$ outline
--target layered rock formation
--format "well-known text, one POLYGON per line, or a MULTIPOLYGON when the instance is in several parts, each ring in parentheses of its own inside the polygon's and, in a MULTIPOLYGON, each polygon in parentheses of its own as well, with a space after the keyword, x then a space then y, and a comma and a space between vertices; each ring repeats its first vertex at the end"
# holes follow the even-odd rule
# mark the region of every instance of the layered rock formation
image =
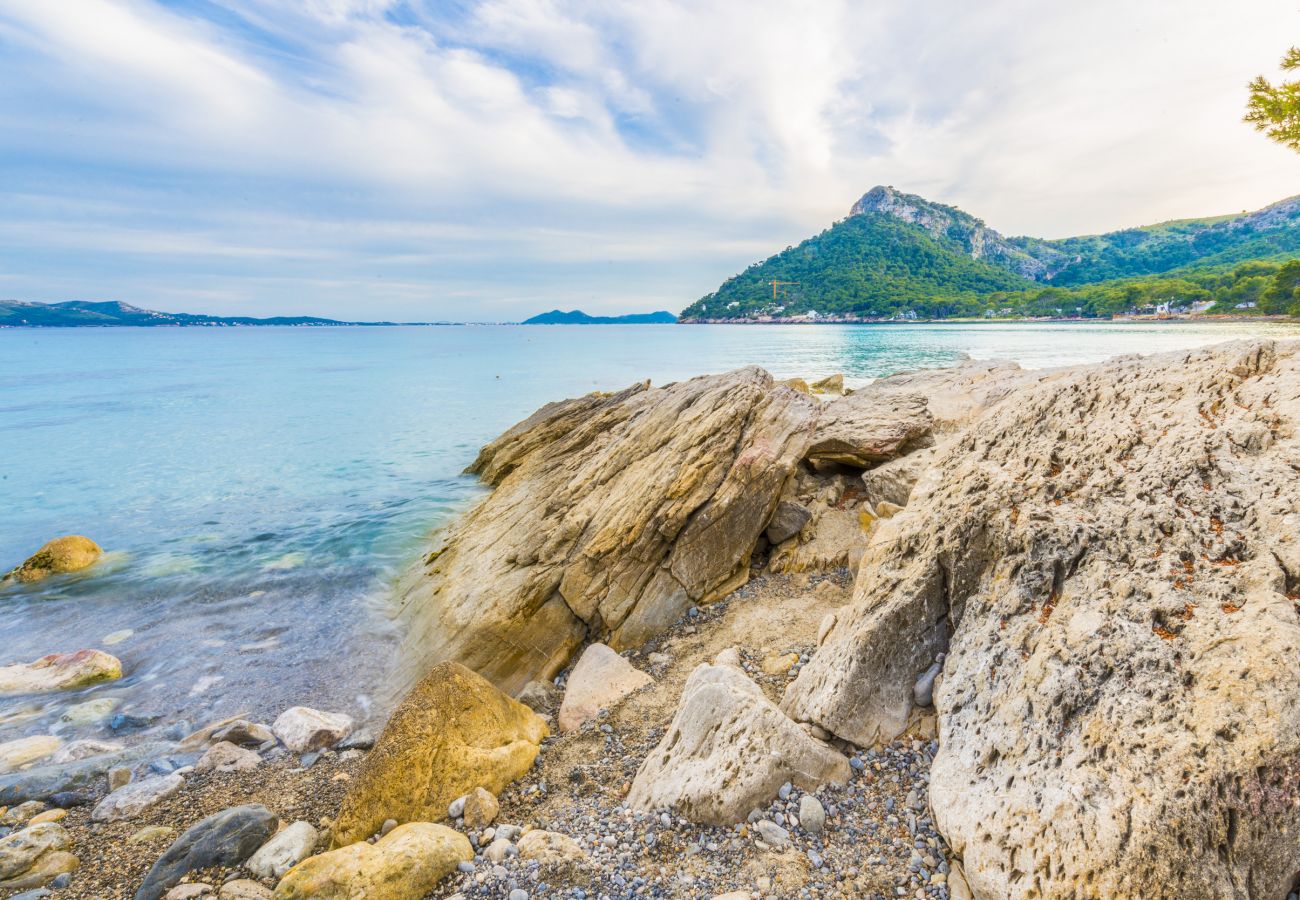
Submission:
POLYGON ((411 616, 407 654, 422 669, 435 660, 456 659, 513 693, 535 678, 554 676, 588 635, 618 648, 638 645, 697 604, 730 592, 747 578, 752 549, 771 517, 784 482, 802 456, 818 415, 820 402, 774 382, 766 372, 753 368, 654 388, 644 383, 612 395, 595 394, 546 406, 484 448, 471 468, 496 490, 449 531, 403 591, 411 616))
POLYGON ((783 699, 786 711, 858 744, 870 744, 907 727, 917 679, 946 651, 936 694, 941 746, 931 774, 931 804, 938 826, 963 860, 970 887, 978 897, 1148 896, 1282 897, 1300 872, 1300 833, 1292 826, 1300 781, 1300 542, 1300 438, 1300 347, 1263 342, 1142 359, 1129 358, 1055 375, 1017 391, 945 447, 911 493, 908 509, 879 525, 862 560, 852 607, 839 612, 825 642, 783 699))

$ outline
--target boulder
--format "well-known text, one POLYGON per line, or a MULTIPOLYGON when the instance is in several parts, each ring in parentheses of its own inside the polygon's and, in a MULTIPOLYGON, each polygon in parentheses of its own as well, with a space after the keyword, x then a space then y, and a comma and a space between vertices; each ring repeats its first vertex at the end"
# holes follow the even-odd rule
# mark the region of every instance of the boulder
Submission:
POLYGON ((400 822, 442 820, 452 801, 481 786, 496 794, 529 770, 548 731, 545 722, 525 706, 507 696, 481 676, 454 662, 437 664, 398 706, 371 752, 367 756, 341 806, 332 834, 335 848, 371 837, 390 818, 400 822))
POLYGON ((808 523, 812 516, 811 511, 803 504, 783 499, 778 505, 765 531, 765 535, 771 544, 775 545, 794 537, 808 523))
POLYGON ((74 652, 50 654, 30 663, 21 663, 0 667, 0 694, 21 694, 42 693, 77 688, 105 681, 115 680, 122 676, 121 662, 116 658, 99 650, 82 650, 74 652))
POLYGON ((569 675, 558 717, 560 731, 568 732, 578 729, 585 722, 595 717, 602 708, 610 708, 626 696, 654 682, 650 675, 638 670, 610 647, 599 643, 588 646, 569 675))
POLYGON ((151 777, 129 783, 113 791, 97 804, 90 817, 97 822, 112 822, 139 816, 163 800, 179 792, 184 785, 184 780, 180 775, 171 774, 151 777))
POLYGON ((329 748, 344 739, 352 730, 353 720, 345 714, 323 712, 306 707, 296 706, 286 710, 278 716, 272 726, 273 734, 294 753, 306 753, 329 748))
POLYGON ((195 766, 195 771, 200 773, 210 771, 222 772, 247 771, 255 768, 263 762, 257 753, 224 740, 213 745, 198 761, 195 766))
POLYGON ((847 758, 809 736, 804 729, 786 717, 741 670, 731 666, 702 664, 689 675, 673 720, 658 746, 649 753, 634 778, 627 805, 642 811, 668 808, 693 821, 726 826, 743 820, 752 809, 768 805, 786 781, 809 791, 825 783, 845 784, 851 772, 847 758))
POLYGON ((259 849, 244 865, 247 870, 258 877, 265 879, 279 879, 291 868, 311 855, 319 838, 317 830, 308 822, 297 821, 279 831, 259 849))
POLYGON ((934 821, 954 850, 974 897, 1091 896, 1283 897, 1300 869, 1300 832, 1294 826, 1294 799, 1300 788, 1300 479, 1300 348, 1295 343, 1250 342, 1145 358, 1124 358, 1047 377, 993 406, 942 449, 904 511, 879 525, 861 567, 853 600, 783 699, 786 710, 860 746, 890 738, 907 728, 920 677, 946 652, 933 692, 940 737, 928 792, 934 821))
POLYGON ((214 866, 235 867, 244 862, 274 833, 278 823, 277 817, 261 805, 246 805, 227 809, 207 817, 186 830, 153 865, 135 896, 135 900, 159 900, 189 872, 214 866))
POLYGON ((586 855, 579 844, 566 834, 538 829, 534 829, 523 835, 519 840, 517 846, 520 858, 524 860, 537 860, 540 865, 545 866, 561 865, 583 859, 586 855))
POLYGON ((5 577, 23 583, 39 581, 51 575, 75 572, 87 568, 99 560, 103 550, 93 541, 83 536, 73 535, 54 539, 47 543, 18 567, 5 577))
POLYGON ((35 735, 6 742, 0 744, 0 773, 8 773, 54 754, 60 747, 62 743, 61 739, 52 735, 35 735))
POLYGON ((307 859, 290 870, 279 883, 273 895, 277 900, 349 900, 373 897, 388 900, 418 900, 428 894, 442 878, 454 871, 460 862, 472 860, 475 853, 465 835, 444 826, 425 822, 413 822, 399 826, 373 844, 362 841, 307 859))
POLYGON ((472 791, 466 796, 463 808, 464 825, 467 830, 476 831, 485 828, 495 820, 499 810, 499 804, 496 797, 490 792, 480 787, 472 791))
POLYGON ((545 681, 532 681, 525 685, 516 698, 520 702, 542 715, 554 715, 562 699, 562 691, 553 681, 545 681))
POLYGON ((781 487, 801 457, 821 403, 775 382, 761 369, 749 368, 653 388, 643 383, 622 391, 548 404, 485 447, 469 470, 495 487, 492 493, 440 536, 421 570, 411 574, 400 588, 409 622, 403 657, 412 674, 426 671, 429 664, 451 658, 484 675, 511 694, 530 682, 554 677, 586 639, 600 640, 617 650, 637 646, 676 623, 689 607, 726 595, 747 579, 752 551, 775 510, 781 487))
POLYGON ((933 418, 928 409, 926 398, 918 394, 882 393, 869 388, 828 403, 824 409, 805 455, 814 464, 834 463, 864 469, 933 443, 933 418))
POLYGON ((68 851, 72 844, 71 838, 63 826, 53 823, 44 823, 30 826, 0 838, 0 891, 18 891, 41 887, 63 874, 74 871, 78 864, 77 858, 68 851))
POLYGON ((148 742, 113 752, 101 754, 68 762, 50 763, 6 775, 0 776, 0 805, 13 806, 27 801, 44 800, 59 795, 80 794, 99 790, 108 770, 121 766, 133 766, 144 760, 153 759, 168 752, 172 745, 158 742, 148 742))

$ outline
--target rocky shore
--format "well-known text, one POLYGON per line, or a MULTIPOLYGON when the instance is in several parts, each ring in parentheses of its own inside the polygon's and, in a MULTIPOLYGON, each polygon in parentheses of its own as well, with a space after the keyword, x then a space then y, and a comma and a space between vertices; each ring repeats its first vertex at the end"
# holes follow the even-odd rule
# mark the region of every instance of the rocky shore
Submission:
MULTIPOLYGON (((0 746, 0 887, 8 896, 298 898, 954 897, 1289 897, 1300 878, 1300 671, 1300 481, 1300 345, 1254 342, 1040 373, 986 361, 883 379, 852 393, 839 381, 777 383, 758 368, 552 403, 486 446, 471 467, 494 491, 442 535, 399 590, 409 692, 377 735, 332 712, 293 707, 271 722, 225 721, 145 745, 63 744, 32 734, 0 746)), ((0 669, 11 694, 121 676, 106 652, 86 651, 0 669)), ((13 577, 59 577, 57 560, 96 555, 78 538, 63 557, 46 547, 13 577)))

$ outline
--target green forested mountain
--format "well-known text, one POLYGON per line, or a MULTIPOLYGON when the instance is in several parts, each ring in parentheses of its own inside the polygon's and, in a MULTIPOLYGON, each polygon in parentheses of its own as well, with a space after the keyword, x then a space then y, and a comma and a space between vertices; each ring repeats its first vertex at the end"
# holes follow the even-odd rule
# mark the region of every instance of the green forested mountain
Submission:
POLYGON ((1300 198, 1292 198, 1253 213, 1207 219, 1183 220, 1099 235, 1053 240, 1003 236, 966 212, 885 187, 875 187, 853 206, 850 215, 820 234, 747 269, 684 310, 682 320, 807 316, 920 317, 999 315, 1106 315, 1149 306, 1216 301, 1218 311, 1253 303, 1259 311, 1300 311, 1300 299, 1287 292, 1279 274, 1284 262, 1300 256, 1300 198))

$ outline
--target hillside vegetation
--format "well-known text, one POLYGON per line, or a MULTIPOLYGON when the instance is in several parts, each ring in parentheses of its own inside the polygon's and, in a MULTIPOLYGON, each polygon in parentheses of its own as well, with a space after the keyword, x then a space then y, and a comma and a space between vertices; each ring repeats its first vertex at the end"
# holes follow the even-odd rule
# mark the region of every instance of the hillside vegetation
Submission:
POLYGON ((1099 235, 1050 240, 1027 237, 1006 238, 962 210, 878 186, 854 205, 849 216, 818 235, 746 269, 683 311, 683 321, 771 317, 926 318, 1032 315, 1099 316, 1214 302, 1213 312, 1300 314, 1295 268, 1285 265, 1300 256, 1300 198, 1293 198, 1249 214, 1169 222, 1099 235))

